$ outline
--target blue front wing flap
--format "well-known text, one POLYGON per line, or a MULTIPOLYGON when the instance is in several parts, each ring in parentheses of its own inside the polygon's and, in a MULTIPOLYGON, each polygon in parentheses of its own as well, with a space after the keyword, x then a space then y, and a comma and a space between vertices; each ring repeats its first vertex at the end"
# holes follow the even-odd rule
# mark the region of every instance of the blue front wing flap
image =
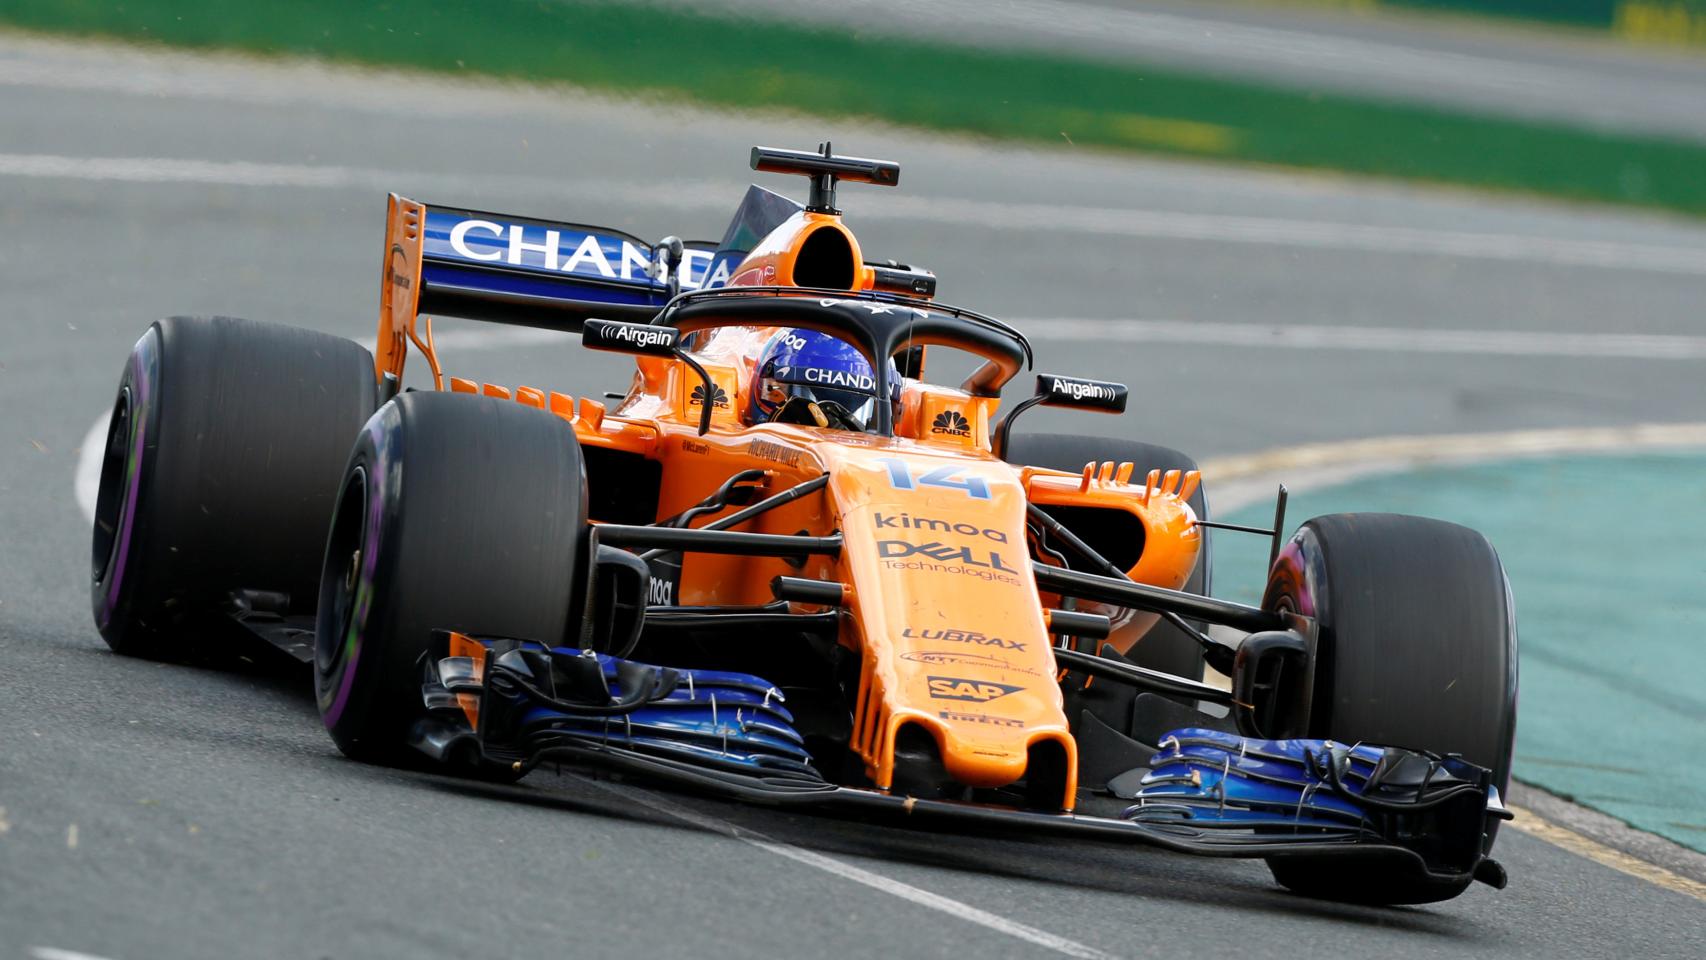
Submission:
POLYGON ((543 759, 568 757, 661 776, 751 799, 881 807, 900 802, 906 814, 999 820, 1139 839, 1190 852, 1230 856, 1269 856, 1346 848, 1405 853, 1433 876, 1480 876, 1488 819, 1507 816, 1489 771, 1455 756, 1326 740, 1258 740, 1209 729, 1185 728, 1168 733, 1140 779, 1122 819, 924 801, 827 783, 819 774, 778 688, 749 674, 652 666, 589 651, 512 640, 484 639, 484 660, 448 656, 443 643, 425 665, 423 694, 430 718, 417 727, 416 746, 442 759, 468 747, 486 761, 529 769, 543 759), (479 696, 478 731, 468 728, 458 695, 479 696))
MULTIPOLYGON (((797 776, 820 780, 780 690, 761 678, 740 673, 655 667, 589 651, 507 641, 490 641, 482 679, 469 658, 441 657, 429 662, 424 693, 435 722, 454 724, 461 711, 455 693, 479 695, 479 731, 469 731, 485 758, 504 762, 529 761, 537 753, 568 744, 611 746, 733 773, 797 776)), ((420 739, 429 752, 438 752, 449 739, 442 730, 420 739)))

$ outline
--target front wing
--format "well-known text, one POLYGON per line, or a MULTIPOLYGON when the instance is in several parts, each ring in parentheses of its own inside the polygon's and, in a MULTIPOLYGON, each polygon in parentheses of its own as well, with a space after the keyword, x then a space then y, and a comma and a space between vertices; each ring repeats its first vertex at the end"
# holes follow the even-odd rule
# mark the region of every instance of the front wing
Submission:
POLYGON ((1194 855, 1249 858, 1332 857, 1381 862, 1382 869, 1448 890, 1472 878, 1502 888, 1504 869, 1483 854, 1485 823, 1508 816, 1487 770, 1459 759, 1399 749, 1306 740, 1266 741, 1211 730, 1183 729, 1166 735, 1150 765, 1112 779, 1108 801, 1131 800, 1117 816, 1051 812, 1001 804, 919 798, 827 781, 813 766, 777 688, 751 675, 657 667, 582 650, 440 631, 423 666, 423 696, 430 716, 416 728, 415 746, 440 759, 473 754, 523 774, 544 762, 566 762, 644 777, 754 803, 853 811, 869 816, 1139 843, 1194 855))

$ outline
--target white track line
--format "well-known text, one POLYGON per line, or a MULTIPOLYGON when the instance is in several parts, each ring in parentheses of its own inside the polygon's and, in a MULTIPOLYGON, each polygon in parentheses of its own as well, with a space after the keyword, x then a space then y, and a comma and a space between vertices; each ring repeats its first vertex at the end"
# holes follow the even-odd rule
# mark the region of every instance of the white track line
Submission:
POLYGON ((1261 348, 1445 353, 1494 356, 1581 357, 1600 359, 1687 360, 1706 359, 1706 336, 1657 334, 1577 333, 1546 331, 1444 329, 1315 325, 1271 325, 1173 320, 1058 318, 1011 321, 1039 341, 1170 343, 1261 348))
MULTIPOLYGON (((1237 216, 1148 209, 1116 209, 1016 203, 967 198, 928 198, 878 195, 860 207, 859 219, 923 222, 971 228, 1258 245, 1410 255, 1426 255, 1689 275, 1706 275, 1706 246, 1646 244, 1281 218, 1237 216)), ((681 180, 658 182, 608 180, 592 182, 484 174, 480 177, 371 168, 148 157, 101 157, 0 153, 0 176, 88 180, 102 182, 211 184, 263 188, 391 190, 406 184, 411 189, 506 189, 535 193, 559 203, 577 198, 657 208, 727 211, 735 192, 722 183, 681 180)))
POLYGON ((1487 233, 1287 218, 1240 216, 1150 209, 1071 207, 950 198, 879 195, 859 208, 858 219, 915 219, 964 227, 1023 232, 1071 232, 1105 236, 1263 245, 1409 255, 1422 254, 1466 258, 1696 275, 1706 274, 1706 246, 1662 245, 1550 237, 1530 234, 1487 233))
MULTIPOLYGON (((1688 361, 1706 359, 1706 336, 1662 334, 1617 334, 1310 325, 1275 325, 1144 319, 1044 318, 1010 321, 1040 342, 1165 343, 1269 349, 1343 350, 1511 356, 1688 361)), ((497 328, 450 331, 436 336, 438 346, 453 349, 494 349, 568 343, 565 333, 532 328, 497 328)), ((371 350, 371 337, 358 341, 371 350)))
POLYGON ((54 947, 42 946, 27 947, 30 956, 36 960, 108 960, 106 958, 96 955, 54 947))
MULTIPOLYGON (((1659 334, 1617 334, 1310 325, 1273 325, 1148 319, 1036 318, 1010 321, 1040 342, 1166 343, 1272 349, 1345 350, 1539 357, 1575 357, 1597 359, 1690 360, 1706 359, 1706 336, 1659 334)), ((436 336, 438 346, 453 349, 494 349, 570 342, 564 333, 539 328, 499 328, 450 331, 436 336)), ((372 339, 358 341, 371 350, 372 339)))
POLYGON ((622 787, 603 781, 583 778, 588 784, 613 794, 628 802, 641 805, 703 829, 735 839, 772 854, 811 867, 915 904, 1070 957, 1103 960, 1112 955, 1073 940, 1050 933, 921 888, 884 876, 835 858, 771 839, 765 835, 699 812, 648 792, 622 787))

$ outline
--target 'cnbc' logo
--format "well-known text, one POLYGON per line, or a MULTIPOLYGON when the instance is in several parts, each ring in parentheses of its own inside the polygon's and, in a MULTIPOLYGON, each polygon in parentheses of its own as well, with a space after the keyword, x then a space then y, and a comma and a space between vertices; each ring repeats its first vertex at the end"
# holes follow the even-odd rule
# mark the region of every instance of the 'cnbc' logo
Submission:
POLYGON ((969 424, 965 417, 955 411, 949 410, 941 413, 934 418, 931 430, 932 434, 945 434, 960 437, 969 437, 970 433, 969 424))
MULTIPOLYGON (((726 409, 728 406, 727 393, 719 386, 712 383, 709 387, 712 406, 716 409, 726 409)), ((702 406, 706 399, 706 385, 702 384, 693 388, 690 397, 689 406, 702 406)))

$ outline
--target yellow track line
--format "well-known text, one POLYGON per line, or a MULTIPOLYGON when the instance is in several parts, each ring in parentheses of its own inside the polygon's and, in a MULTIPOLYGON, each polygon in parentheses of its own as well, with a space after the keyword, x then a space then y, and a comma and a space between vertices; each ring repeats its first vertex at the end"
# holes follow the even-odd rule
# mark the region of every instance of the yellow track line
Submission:
MULTIPOLYGON (((1331 486, 1375 469, 1409 470, 1432 463, 1462 463, 1561 454, 1582 454, 1706 447, 1706 423, 1686 422, 1591 428, 1536 429, 1490 433, 1423 436, 1391 436, 1285 447, 1204 460, 1200 466, 1208 482, 1231 482, 1232 487, 1271 485, 1284 480, 1287 474, 1303 474, 1304 486, 1331 486)), ((1507 804, 1517 816, 1510 827, 1600 864, 1655 885, 1706 902, 1706 884, 1593 840, 1524 808, 1507 804)), ((1229 682, 1210 671, 1213 679, 1229 682)))
POLYGON ((1602 452, 1706 446, 1706 423, 1665 423, 1593 428, 1538 429, 1490 433, 1423 436, 1393 436, 1295 446, 1204 460, 1201 469, 1205 480, 1213 482, 1264 476, 1290 470, 1337 468, 1365 462, 1388 462, 1408 466, 1444 461, 1511 459, 1552 454, 1602 452))
POLYGON ((1526 808, 1510 806, 1516 818, 1509 823, 1510 827, 1605 866, 1669 890, 1706 902, 1706 883, 1702 883, 1605 845, 1541 817, 1526 808))

